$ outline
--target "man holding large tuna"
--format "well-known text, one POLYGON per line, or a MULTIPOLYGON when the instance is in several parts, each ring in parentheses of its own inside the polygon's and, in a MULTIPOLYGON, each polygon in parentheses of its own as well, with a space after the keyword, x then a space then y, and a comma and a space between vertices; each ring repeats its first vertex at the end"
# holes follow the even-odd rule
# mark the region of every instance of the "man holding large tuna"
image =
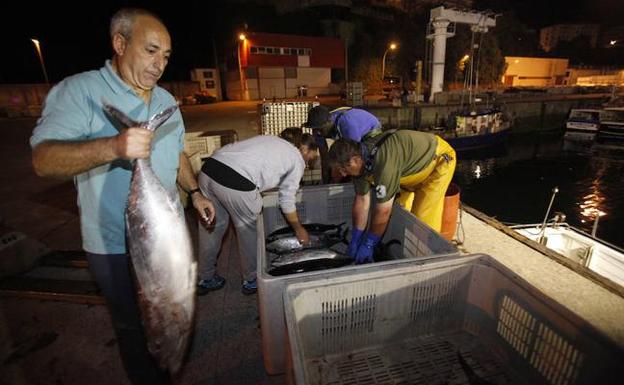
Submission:
MULTIPOLYGON (((133 282, 126 242, 125 212, 129 194, 133 159, 149 159, 153 170, 163 188, 171 195, 171 200, 177 196, 176 182, 189 192, 199 190, 188 160, 183 152, 184 126, 180 112, 176 111, 155 133, 138 125, 124 127, 104 112, 103 101, 109 102, 135 122, 145 122, 166 108, 176 104, 172 95, 157 85, 171 54, 171 40, 167 29, 159 18, 148 11, 140 9, 122 9, 112 17, 110 32, 114 55, 101 69, 82 73, 64 79, 51 90, 46 100, 42 116, 30 140, 35 171, 40 176, 65 178, 73 177, 77 188, 83 246, 87 254, 90 269, 106 299, 116 333, 122 360, 132 383, 169 383, 169 378, 163 369, 174 372, 180 365, 148 354, 133 282)), ((192 197, 195 208, 201 213, 213 211, 212 205, 202 194, 194 193, 192 197)), ((169 266, 190 271, 194 266, 169 266)), ((159 341, 151 341, 150 352, 153 348, 159 341)), ((149 329, 148 338, 154 339, 149 329)), ((188 261, 188 255, 181 260, 188 261)))

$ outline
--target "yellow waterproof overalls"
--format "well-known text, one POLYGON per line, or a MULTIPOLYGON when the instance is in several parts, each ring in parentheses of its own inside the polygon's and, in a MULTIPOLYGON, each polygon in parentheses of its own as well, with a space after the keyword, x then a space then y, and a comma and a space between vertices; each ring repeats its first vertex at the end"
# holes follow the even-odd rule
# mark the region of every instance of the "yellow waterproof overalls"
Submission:
POLYGON ((400 195, 396 200, 400 205, 413 214, 436 231, 440 232, 441 228, 445 194, 453 176, 456 164, 456 154, 454 149, 444 140, 436 135, 437 143, 435 154, 429 165, 419 172, 400 178, 400 195))

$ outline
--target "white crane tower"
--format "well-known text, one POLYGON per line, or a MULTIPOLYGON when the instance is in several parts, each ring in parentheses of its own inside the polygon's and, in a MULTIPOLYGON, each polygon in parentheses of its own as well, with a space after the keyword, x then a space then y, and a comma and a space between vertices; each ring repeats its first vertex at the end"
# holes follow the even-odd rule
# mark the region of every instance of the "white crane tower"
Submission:
POLYGON ((430 10, 430 27, 433 27, 433 33, 427 35, 427 39, 433 39, 433 52, 430 103, 433 101, 434 94, 443 90, 446 46, 446 39, 455 35, 453 27, 450 32, 448 29, 449 24, 453 25, 457 23, 470 25, 473 32, 487 32, 489 28, 493 27, 497 24, 495 18, 488 16, 492 14, 482 12, 464 11, 452 9, 446 9, 442 6, 430 10))

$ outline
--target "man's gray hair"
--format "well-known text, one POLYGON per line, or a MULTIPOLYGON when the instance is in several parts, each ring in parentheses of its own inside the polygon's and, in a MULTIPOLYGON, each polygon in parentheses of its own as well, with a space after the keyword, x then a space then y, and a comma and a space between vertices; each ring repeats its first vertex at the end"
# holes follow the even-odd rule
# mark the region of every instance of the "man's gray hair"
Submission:
POLYGON ((110 26, 110 35, 112 39, 117 32, 129 40, 132 36, 133 26, 137 16, 150 16, 158 20, 164 25, 161 19, 153 13, 147 10, 139 8, 122 8, 112 16, 110 26))

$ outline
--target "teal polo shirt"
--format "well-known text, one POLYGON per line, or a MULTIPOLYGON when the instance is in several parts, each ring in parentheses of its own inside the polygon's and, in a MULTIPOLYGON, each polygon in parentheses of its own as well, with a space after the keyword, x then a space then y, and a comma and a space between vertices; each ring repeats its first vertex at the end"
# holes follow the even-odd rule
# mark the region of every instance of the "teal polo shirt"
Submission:
MULTIPOLYGON (((122 111, 135 121, 145 121, 155 114, 176 103, 172 95, 158 85, 153 89, 150 104, 146 104, 113 70, 109 59, 101 69, 82 73, 66 78, 52 89, 47 96, 42 114, 30 139, 32 149, 41 142, 49 140, 72 141, 86 141, 99 138, 115 136, 119 132, 103 112, 102 102, 106 101, 122 111)), ((120 254, 126 252, 125 231, 125 212, 132 171, 131 161, 119 159, 74 176, 77 189, 83 247, 88 252, 102 254, 120 254)), ((183 150, 185 127, 179 110, 155 132, 151 156, 152 167, 162 184, 173 196, 177 196, 176 180, 180 154, 183 150)))

